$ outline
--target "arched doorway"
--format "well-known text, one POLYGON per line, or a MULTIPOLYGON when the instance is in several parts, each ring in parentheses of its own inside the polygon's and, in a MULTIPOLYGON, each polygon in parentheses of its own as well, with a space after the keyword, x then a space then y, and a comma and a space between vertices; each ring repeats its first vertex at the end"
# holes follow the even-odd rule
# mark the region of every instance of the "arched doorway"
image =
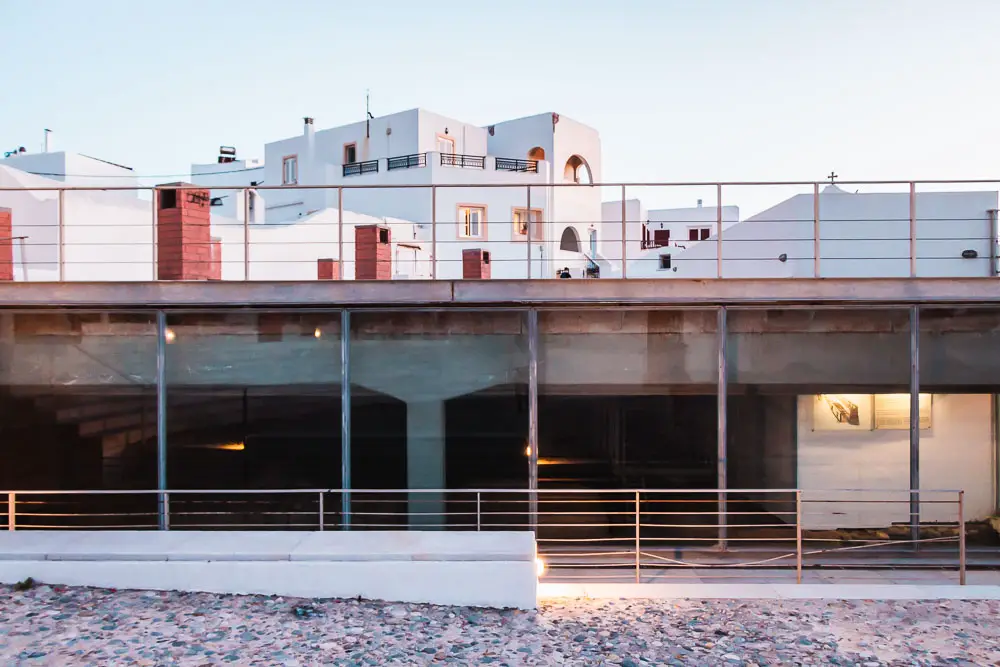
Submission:
POLYGON ((560 250, 581 253, 580 238, 575 228, 571 227, 566 227, 561 235, 560 244, 560 250))
POLYGON ((541 147, 536 146, 530 149, 527 154, 527 159, 531 160, 540 161, 546 160, 545 150, 541 147))
POLYGON ((585 184, 593 184, 593 179, 591 169, 585 159, 578 155, 572 155, 567 161, 564 170, 564 180, 570 182, 585 184))

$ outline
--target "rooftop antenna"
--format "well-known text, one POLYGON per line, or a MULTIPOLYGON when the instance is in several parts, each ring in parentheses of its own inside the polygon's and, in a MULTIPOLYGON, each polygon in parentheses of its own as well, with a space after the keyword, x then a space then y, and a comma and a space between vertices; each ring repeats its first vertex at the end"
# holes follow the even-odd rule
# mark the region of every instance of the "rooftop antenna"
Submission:
POLYGON ((370 138, 370 120, 374 118, 374 117, 370 111, 370 93, 369 89, 366 89, 366 138, 370 138))

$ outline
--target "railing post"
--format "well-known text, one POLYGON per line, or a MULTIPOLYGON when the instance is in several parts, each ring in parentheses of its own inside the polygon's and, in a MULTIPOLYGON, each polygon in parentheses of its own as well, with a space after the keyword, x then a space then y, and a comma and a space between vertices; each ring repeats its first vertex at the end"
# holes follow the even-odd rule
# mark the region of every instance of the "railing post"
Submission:
POLYGON ((621 185, 621 237, 622 267, 621 276, 623 279, 627 278, 627 224, 626 220, 627 216, 626 207, 626 185, 621 185))
POLYGON ((343 188, 338 186, 337 191, 338 223, 338 273, 340 281, 345 279, 344 266, 344 253, 343 216, 343 188))
POLYGON ((959 491, 958 502, 958 524, 959 552, 959 573, 960 585, 966 585, 967 569, 966 536, 966 527, 964 517, 964 491, 959 491))
POLYGON ((717 312, 717 414, 717 478, 718 494, 717 498, 719 547, 722 552, 727 550, 728 527, 727 522, 728 458, 728 425, 727 421, 728 389, 727 342, 727 310, 723 305, 717 312))
MULTIPOLYGON (((437 280, 437 237, 436 214, 436 185, 431 185, 431 207, 432 211, 431 220, 431 224, 432 228, 431 233, 431 280, 437 280)), ((443 163, 443 154, 442 155, 442 165, 443 163)))
POLYGON ((12 492, 8 492, 7 496, 8 512, 8 531, 16 531, 16 493, 12 492))
POLYGON ((801 585, 803 577, 803 548, 802 491, 800 489, 796 491, 796 567, 797 583, 801 585))
POLYGON ((814 278, 819 278, 821 274, 820 261, 821 261, 820 246, 821 233, 820 232, 820 196, 819 183, 814 183, 813 194, 813 222, 814 244, 814 278))
POLYGON ((641 578, 641 557, 640 534, 640 493, 637 489, 635 492, 635 582, 640 584, 641 578))
POLYGON ((58 191, 58 278, 59 282, 65 282, 65 259, 64 255, 65 247, 65 205, 64 207, 65 192, 64 188, 58 191))
POLYGON ((481 492, 477 491, 476 494, 476 527, 477 531, 481 531, 481 492))
POLYGON ((720 182, 717 186, 717 278, 723 278, 723 215, 722 192, 722 185, 720 182))
POLYGON ((158 189, 154 187, 151 190, 152 225, 151 232, 152 256, 152 281, 158 281, 158 189))
POLYGON ((919 341, 920 319, 920 306, 911 306, 909 322, 910 330, 910 407, 909 446, 910 532, 914 550, 919 549, 920 529, 921 525, 920 474, 920 363, 919 341))
POLYGON ((909 203, 909 247, 910 269, 910 277, 913 278, 917 276, 917 234, 916 211, 916 197, 915 182, 910 182, 909 203))
POLYGON ((526 188, 526 213, 527 223, 525 239, 526 237, 527 259, 527 279, 531 280, 532 256, 531 231, 531 187, 529 184, 526 188))
POLYGON ((161 504, 162 508, 161 519, 161 530, 170 531, 170 493, 164 490, 161 494, 162 499, 161 504))
MULTIPOLYGON (((156 312, 157 338, 156 394, 157 470, 157 488, 159 492, 165 492, 167 488, 167 416, 166 355, 167 334, 166 317, 165 312, 161 310, 156 312)), ((169 525, 168 509, 165 499, 162 495, 159 510, 159 529, 168 531, 169 525)))
POLYGON ((244 219, 243 223, 244 231, 244 281, 250 281, 250 246, 249 229, 250 205, 251 189, 243 189, 244 209, 244 219))
POLYGON ((342 495, 341 500, 342 524, 344 530, 349 530, 351 523, 351 506, 352 500, 350 491, 352 483, 351 476, 351 445, 352 415, 351 392, 350 311, 344 308, 341 312, 341 338, 340 342, 341 368, 341 411, 342 415, 341 434, 341 457, 342 461, 341 482, 342 495))
POLYGON ((319 491, 318 496, 318 524, 320 532, 324 531, 325 525, 325 518, 324 495, 324 491, 319 491))

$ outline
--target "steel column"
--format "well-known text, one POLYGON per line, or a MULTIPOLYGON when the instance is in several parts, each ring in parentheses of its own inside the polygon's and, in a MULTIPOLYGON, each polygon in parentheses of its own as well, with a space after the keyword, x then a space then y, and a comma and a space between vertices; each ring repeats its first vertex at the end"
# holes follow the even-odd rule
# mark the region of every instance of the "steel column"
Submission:
POLYGON ((350 311, 345 309, 341 313, 341 344, 340 348, 341 362, 341 409, 342 413, 341 446, 342 468, 341 472, 342 506, 342 522, 345 530, 349 530, 351 523, 351 399, 350 382, 350 311))
POLYGON ((169 513, 166 495, 167 488, 167 401, 166 370, 166 313, 161 310, 156 312, 157 336, 156 396, 157 468, 158 510, 158 526, 160 530, 169 530, 169 513))
POLYGON ((919 461, 920 451, 920 407, 919 403, 920 389, 919 356, 919 306, 912 306, 910 310, 910 397, 909 460, 910 513, 911 539, 915 542, 919 539, 920 529, 920 499, 919 495, 920 483, 919 461))
POLYGON ((320 491, 318 494, 318 527, 320 532, 324 531, 325 527, 325 513, 324 492, 320 491))
POLYGON ((909 201, 909 241, 910 277, 917 277, 917 240, 916 205, 916 191, 914 182, 910 182, 909 201))
POLYGON ((538 519, 538 448, 538 348, 539 344, 538 321, 538 312, 534 309, 527 311, 527 327, 529 358, 528 363, 529 378, 528 395, 528 413, 529 421, 528 428, 529 477, 530 501, 530 517, 533 530, 537 531, 538 519))
POLYGON ((821 260, 820 241, 821 237, 820 226, 820 196, 819 183, 814 183, 813 190, 813 223, 814 245, 814 277, 818 279, 821 275, 821 260))
POLYGON ((13 492, 8 492, 7 497, 8 510, 7 515, 8 513, 7 521, 8 525, 7 527, 8 531, 16 531, 16 494, 13 492))
POLYGON ((641 551, 640 530, 641 524, 640 493, 637 489, 635 492, 635 582, 640 584, 641 578, 641 551))
POLYGON ((796 492, 796 567, 797 583, 802 584, 803 559, 802 500, 802 492, 800 488, 796 492))
POLYGON ((727 548, 727 491, 728 485, 727 462, 727 370, 727 309, 721 306, 717 312, 718 379, 717 396, 718 413, 717 434, 717 482, 718 488, 719 546, 724 552, 727 548))
POLYGON ((716 187, 717 191, 717 277, 722 279, 723 273, 723 216, 722 193, 722 185, 718 183, 716 187))

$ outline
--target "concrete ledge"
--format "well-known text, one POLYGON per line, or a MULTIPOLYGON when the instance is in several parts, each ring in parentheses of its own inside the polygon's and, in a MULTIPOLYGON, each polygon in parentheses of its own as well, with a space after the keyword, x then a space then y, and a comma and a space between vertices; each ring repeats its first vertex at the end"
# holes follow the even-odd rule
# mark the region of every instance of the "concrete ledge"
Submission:
POLYGON ((944 599, 963 600, 1000 600, 1000 586, 916 585, 891 584, 887 585, 815 584, 652 584, 575 583, 571 584, 539 584, 538 589, 539 599, 570 597, 574 598, 653 599, 791 599, 842 600, 930 600, 944 599))
POLYGON ((534 535, 529 532, 417 532, 391 531, 310 533, 306 532, 72 531, 60 532, 18 531, 0 533, 0 582, 11 583, 30 577, 46 583, 102 587, 343 598, 356 596, 393 601, 531 609, 535 607, 537 582, 534 535))
POLYGON ((198 282, 70 283, 22 283, 0 282, 0 307, 97 307, 161 308, 184 307, 355 307, 364 306, 419 307, 423 306, 552 305, 600 306, 615 305, 826 304, 1000 303, 1000 279, 988 278, 913 278, 744 279, 530 280, 351 281, 253 282, 225 281, 198 282))

